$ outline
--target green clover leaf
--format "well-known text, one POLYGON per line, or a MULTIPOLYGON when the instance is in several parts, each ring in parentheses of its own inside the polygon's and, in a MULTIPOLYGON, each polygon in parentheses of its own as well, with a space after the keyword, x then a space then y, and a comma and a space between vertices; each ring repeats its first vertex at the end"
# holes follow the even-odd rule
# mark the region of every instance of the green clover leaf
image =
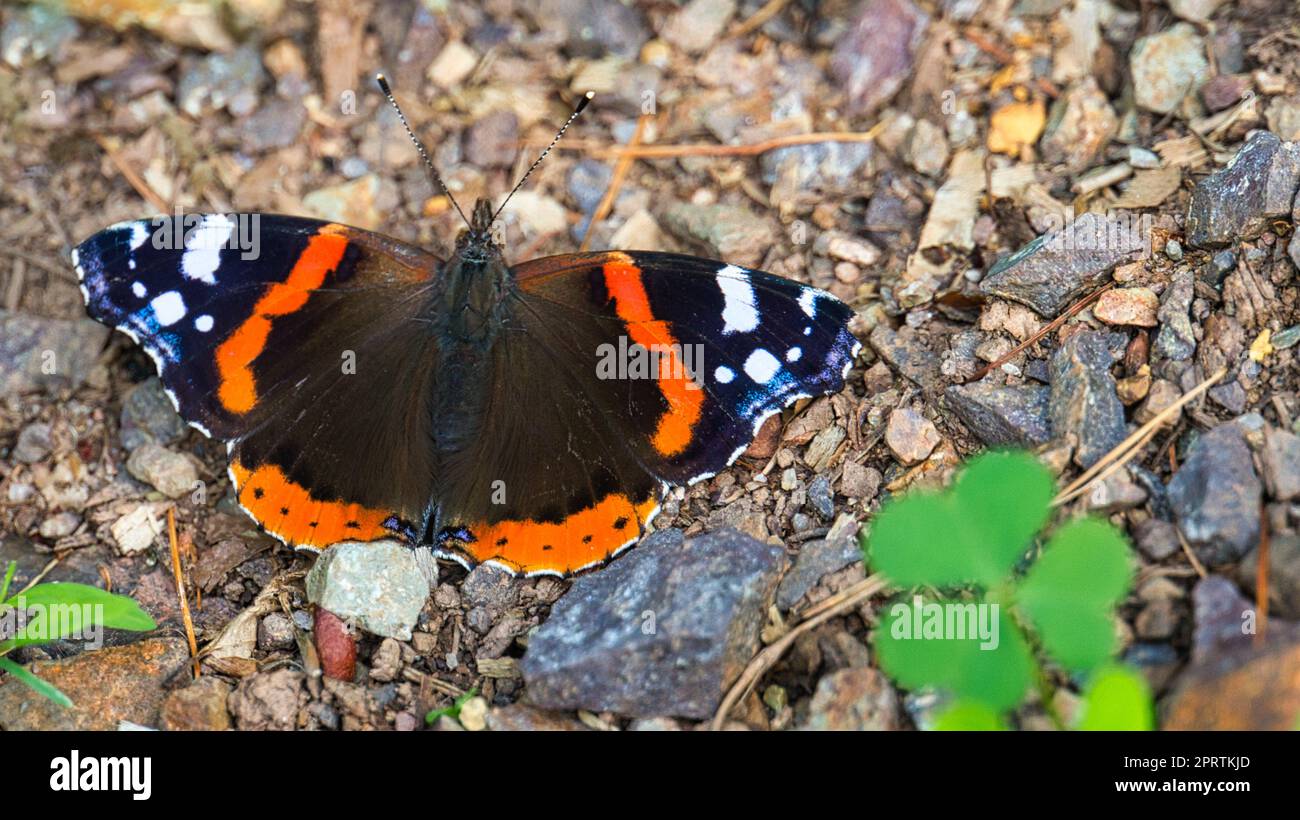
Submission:
POLYGON ((1133 577, 1133 563, 1127 543, 1113 527, 1102 520, 1084 518, 1067 523, 1055 533, 1014 593, 1018 608, 1031 623, 1047 653, 1071 672, 1088 670, 1109 659, 1117 645, 1112 611, 1127 593, 1133 577))
POLYGON ((933 686, 999 709, 1011 709, 1023 698, 1033 676, 1034 665, 1029 647, 1021 632, 1002 608, 982 601, 926 600, 918 597, 890 605, 874 632, 874 642, 880 666, 901 686, 910 690, 933 686), (959 616, 967 626, 964 638, 952 632, 945 634, 944 620, 959 616), (986 638, 969 627, 982 622, 987 627, 986 638))
POLYGON ((1137 671, 1121 665, 1107 665, 1094 673, 1085 691, 1074 728, 1080 730, 1125 731, 1151 731, 1155 726, 1151 691, 1146 679, 1137 671))
POLYGON ((1027 550, 1034 536, 1048 519, 1054 486, 1049 472, 1031 455, 1014 452, 991 452, 976 458, 959 477, 948 493, 914 492, 887 505, 873 520, 867 542, 867 562, 902 588, 929 585, 941 589, 972 585, 988 588, 1002 581, 1027 550))

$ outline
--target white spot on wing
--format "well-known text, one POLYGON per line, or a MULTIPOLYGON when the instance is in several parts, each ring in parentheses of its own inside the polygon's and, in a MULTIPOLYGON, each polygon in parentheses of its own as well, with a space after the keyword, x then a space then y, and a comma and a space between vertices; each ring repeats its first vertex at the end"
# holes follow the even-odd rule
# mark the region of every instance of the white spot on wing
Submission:
POLYGON ((786 360, 792 363, 797 361, 801 358, 802 352, 800 348, 796 346, 789 349, 786 354, 786 360))
POLYGON ((140 281, 134 281, 131 286, 133 294, 138 298, 144 298, 147 294, 147 289, 140 281))
POLYGON ((764 348, 758 348, 749 355, 744 364, 744 371, 753 381, 759 384, 765 384, 771 380, 781 368, 779 360, 764 348))
POLYGON ((196 318, 194 324, 196 330, 205 333, 209 332, 214 327, 214 320, 212 316, 207 314, 203 314, 196 318))
POLYGON ((715 370, 714 377, 717 382, 724 384, 728 384, 734 379, 735 375, 734 371, 724 366, 720 366, 715 370))
POLYGON ((168 291, 152 299, 150 305, 159 324, 164 327, 174 324, 184 317, 186 313, 186 306, 180 293, 176 291, 168 291))
POLYGON ((132 251, 138 250, 148 240, 149 232, 145 222, 138 221, 129 223, 129 227, 131 234, 129 242, 132 251))
POLYGON ((804 288, 801 292, 798 301, 801 308, 808 317, 815 317, 816 311, 815 301, 819 294, 818 291, 812 288, 804 288))
POLYGON ((727 265, 718 272, 716 280, 725 300, 722 315, 724 323, 723 334, 742 332, 750 332, 757 328, 759 321, 755 294, 747 273, 742 269, 733 265, 727 265))
POLYGON ((205 216, 199 226, 189 235, 185 244, 186 250, 182 258, 182 272, 185 277, 211 285, 216 283, 215 273, 220 264, 222 248, 228 243, 235 225, 226 216, 218 214, 205 216))

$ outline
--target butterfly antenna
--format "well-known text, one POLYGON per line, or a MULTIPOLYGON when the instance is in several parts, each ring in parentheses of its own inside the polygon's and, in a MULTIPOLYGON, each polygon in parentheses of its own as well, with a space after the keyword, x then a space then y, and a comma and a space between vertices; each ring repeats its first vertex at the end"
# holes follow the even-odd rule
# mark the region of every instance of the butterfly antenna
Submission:
POLYGON ((410 126, 394 96, 387 80, 383 74, 376 74, 376 81, 392 107, 395 111, 401 123, 426 166, 431 177, 444 193, 462 219, 469 226, 470 222, 457 202, 439 173, 423 145, 410 126))
POLYGON ((513 196, 524 184, 533 172, 542 162, 554 147, 562 138, 570 126, 587 106, 594 96, 594 92, 588 91, 579 102, 576 108, 568 118, 547 147, 532 164, 502 203, 493 215, 493 222, 500 214, 506 205, 513 196))

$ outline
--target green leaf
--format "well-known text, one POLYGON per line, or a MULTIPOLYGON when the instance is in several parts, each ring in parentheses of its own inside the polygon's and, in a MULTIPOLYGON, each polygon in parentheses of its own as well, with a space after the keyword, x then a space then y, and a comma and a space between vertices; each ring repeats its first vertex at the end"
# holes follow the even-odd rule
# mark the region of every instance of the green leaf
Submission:
POLYGON ((1000 710, 1010 709, 1021 701, 1033 677, 1034 663, 1025 639, 1008 614, 999 607, 978 601, 923 601, 919 626, 914 598, 891 604, 873 634, 879 665, 901 686, 908 689, 937 688, 1000 710), (934 612, 943 612, 937 624, 945 626, 950 613, 961 613, 968 628, 963 639, 954 631, 943 627, 939 632, 929 631, 936 623, 934 612), (989 638, 986 642, 977 635, 981 615, 989 638), (951 604, 961 608, 935 610, 930 607, 936 604, 951 604))
POLYGON ((74 707, 73 702, 55 686, 35 675, 27 669, 6 657, 0 656, 0 668, 38 693, 57 704, 66 708, 74 707))
POLYGON ((980 702, 969 700, 957 700, 937 715, 929 729, 935 731, 1006 731, 1010 728, 999 712, 980 702))
POLYGON ((864 542, 867 561, 874 571, 880 571, 899 587, 931 586, 942 589, 974 584, 988 588, 1002 581, 1026 552, 1035 534, 1047 519, 1054 486, 1050 475, 1036 459, 1024 453, 994 452, 978 457, 966 467, 949 493, 910 493, 885 505, 873 521, 864 542))
POLYGON ((154 620, 130 597, 111 593, 93 586, 75 583, 43 583, 33 587, 9 602, 34 613, 22 630, 12 638, 0 643, 0 652, 20 646, 44 643, 59 639, 96 624, 104 627, 133 631, 147 631, 156 628, 154 620))
POLYGON ((1080 730, 1125 731, 1150 731, 1155 728, 1154 709, 1150 688, 1145 678, 1137 671, 1122 665, 1107 665, 1094 673, 1082 698, 1079 715, 1074 728, 1080 730))
POLYGON ((1109 659, 1117 644, 1112 611, 1130 590, 1134 566, 1130 550, 1122 535, 1110 523, 1085 517, 1066 524, 1054 534, 1015 592, 1015 599, 1021 612, 1029 619, 1048 654, 1065 668, 1074 671, 1086 671, 1109 659))
POLYGON ((968 541, 976 546, 981 576, 985 585, 992 585, 1004 579, 1027 552, 1034 538, 1050 518, 1055 483, 1049 471, 1031 453, 995 450, 973 459, 957 479, 952 492, 953 502, 968 541))
POLYGON ((7 566, 3 577, 3 581, 0 581, 0 605, 6 604, 6 597, 16 570, 16 561, 11 561, 7 566))
POLYGON ((430 725, 434 723, 441 717, 446 716, 454 719, 458 718, 462 707, 478 694, 478 688, 474 687, 455 699, 451 705, 429 711, 425 717, 426 725, 430 725))

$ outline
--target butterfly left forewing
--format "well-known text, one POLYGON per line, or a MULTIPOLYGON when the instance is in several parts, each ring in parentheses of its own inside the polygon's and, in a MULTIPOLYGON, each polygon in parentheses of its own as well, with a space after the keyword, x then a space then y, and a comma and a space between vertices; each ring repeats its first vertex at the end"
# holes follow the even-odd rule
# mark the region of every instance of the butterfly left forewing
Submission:
POLYGON ((424 252, 378 234, 316 220, 268 215, 190 215, 124 223, 104 230, 79 245, 73 258, 91 316, 128 334, 153 357, 166 390, 187 422, 230 445, 230 473, 239 502, 268 532, 293 545, 320 547, 339 540, 410 536, 432 493, 431 455, 410 442, 428 438, 431 420, 418 396, 432 395, 435 352, 418 314, 437 282, 438 259, 424 252))

